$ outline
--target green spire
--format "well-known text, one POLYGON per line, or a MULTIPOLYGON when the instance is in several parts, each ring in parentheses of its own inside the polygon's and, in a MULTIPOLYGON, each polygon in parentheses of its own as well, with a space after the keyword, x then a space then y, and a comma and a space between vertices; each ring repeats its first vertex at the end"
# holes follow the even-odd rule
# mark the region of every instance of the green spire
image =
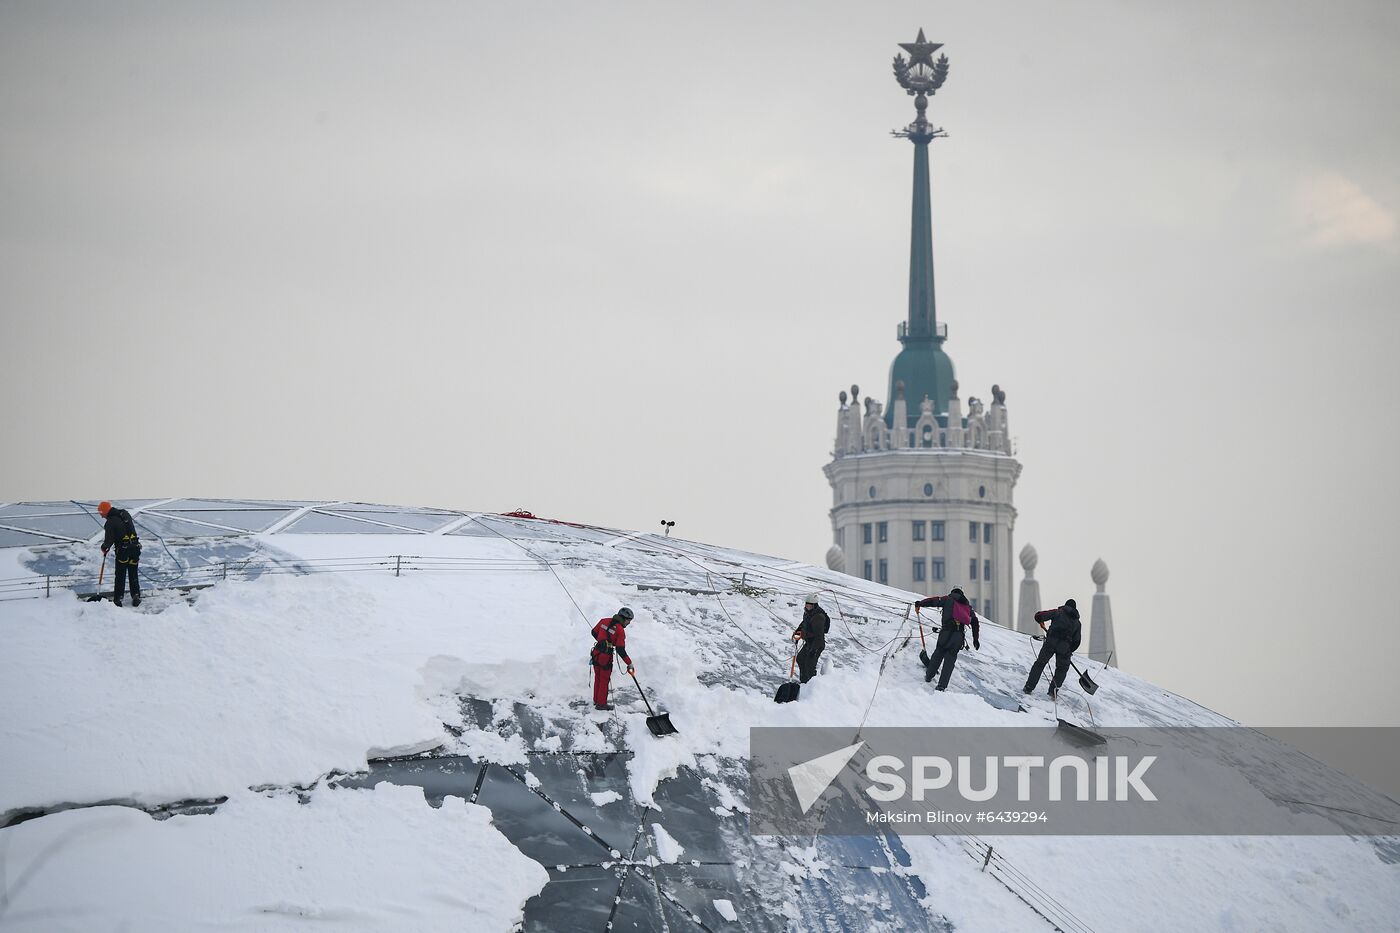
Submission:
POLYGON ((947 135, 939 128, 931 126, 926 119, 927 98, 941 87, 949 72, 946 54, 934 62, 932 55, 941 45, 927 42, 921 29, 915 43, 900 44, 911 55, 908 61, 898 54, 893 62, 896 79, 915 100, 916 121, 894 134, 915 144, 914 161, 908 307, 907 319, 899 328, 898 337, 903 347, 891 366, 886 421, 892 427, 897 384, 903 383, 907 407, 908 427, 913 427, 919 416, 923 398, 931 399, 936 416, 946 412, 954 381, 953 363, 941 348, 948 332, 937 323, 931 223, 930 175, 928 149, 931 140, 947 135))

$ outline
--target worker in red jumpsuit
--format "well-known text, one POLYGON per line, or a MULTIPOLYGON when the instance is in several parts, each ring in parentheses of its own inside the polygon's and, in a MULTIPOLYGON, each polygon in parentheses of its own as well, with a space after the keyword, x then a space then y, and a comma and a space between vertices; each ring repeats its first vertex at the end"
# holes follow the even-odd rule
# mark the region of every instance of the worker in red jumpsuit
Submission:
POLYGON ((593 697, 595 709, 609 711, 614 708, 608 701, 609 683, 613 667, 614 654, 620 655, 627 667, 627 673, 632 676, 635 671, 625 647, 625 629, 635 616, 630 608, 622 607, 614 616, 600 620, 591 630, 596 642, 591 652, 590 659, 594 675, 593 697))

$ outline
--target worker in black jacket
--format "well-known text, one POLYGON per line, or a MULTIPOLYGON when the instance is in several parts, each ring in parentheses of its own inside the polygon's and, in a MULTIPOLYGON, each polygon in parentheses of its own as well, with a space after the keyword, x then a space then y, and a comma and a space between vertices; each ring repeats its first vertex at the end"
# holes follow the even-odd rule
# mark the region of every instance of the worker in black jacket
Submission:
POLYGON ((1073 652, 1079 647, 1081 639, 1081 624, 1075 601, 1071 597, 1059 608, 1037 612, 1033 618, 1047 633, 1038 656, 1029 673, 1024 690, 1026 694, 1033 692, 1051 656, 1056 658, 1056 666, 1048 694, 1053 698, 1065 681, 1073 652))
POLYGON ((949 683, 958 652, 966 646, 965 630, 971 628, 973 648, 980 650, 980 627, 978 617, 961 589, 954 587, 947 596, 931 596, 915 603, 916 612, 919 608, 937 607, 942 609, 942 621, 934 653, 930 657, 921 651, 921 657, 926 667, 925 682, 931 681, 939 674, 940 664, 943 668, 936 690, 944 691, 949 683))
POLYGON ((812 593, 805 598, 803 619, 792 635, 794 641, 800 640, 802 645, 796 657, 801 683, 806 683, 816 674, 819 657, 824 649, 826 635, 830 626, 829 616, 818 604, 818 594, 812 593))
POLYGON ((105 521, 102 549, 104 563, 109 549, 116 545, 116 563, 114 585, 114 605, 122 606, 126 585, 129 580, 133 606, 139 606, 141 602, 138 568, 141 551, 141 545, 132 517, 127 510, 113 507, 109 501, 102 501, 98 507, 98 511, 105 521))

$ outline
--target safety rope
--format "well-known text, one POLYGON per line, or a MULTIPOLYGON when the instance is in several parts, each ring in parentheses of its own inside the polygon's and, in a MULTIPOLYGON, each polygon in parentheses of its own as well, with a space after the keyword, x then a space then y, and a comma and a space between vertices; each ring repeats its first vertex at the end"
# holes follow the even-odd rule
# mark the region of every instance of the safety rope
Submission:
POLYGON ((491 526, 489 522, 478 519, 477 523, 518 547, 533 559, 546 567, 579 613, 585 624, 591 624, 589 616, 584 612, 572 593, 554 569, 552 563, 536 554, 520 542, 504 534, 491 526))

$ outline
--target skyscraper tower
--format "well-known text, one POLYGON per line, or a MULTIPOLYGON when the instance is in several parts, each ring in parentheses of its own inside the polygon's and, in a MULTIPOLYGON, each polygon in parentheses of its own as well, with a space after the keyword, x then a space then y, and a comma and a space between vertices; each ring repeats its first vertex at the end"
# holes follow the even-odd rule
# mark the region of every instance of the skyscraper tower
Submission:
POLYGON ((899 45, 907 54, 894 57, 894 78, 914 100, 916 120, 893 134, 915 145, 907 319, 896 329, 901 348, 889 370, 889 409, 867 396, 862 413, 858 386, 841 392, 833 459, 824 469, 833 491, 832 523, 834 542, 827 560, 832 568, 915 592, 943 592, 958 584, 985 616, 1012 623, 1012 534, 1016 515, 1011 496, 1022 466, 1013 457, 1003 391, 993 385, 990 404, 969 396, 964 414, 951 359, 943 350, 949 331, 936 317, 929 173, 929 143, 947 134, 927 121, 928 98, 944 85, 949 69, 947 55, 933 56, 942 44, 927 42, 921 29, 915 42, 899 45))

